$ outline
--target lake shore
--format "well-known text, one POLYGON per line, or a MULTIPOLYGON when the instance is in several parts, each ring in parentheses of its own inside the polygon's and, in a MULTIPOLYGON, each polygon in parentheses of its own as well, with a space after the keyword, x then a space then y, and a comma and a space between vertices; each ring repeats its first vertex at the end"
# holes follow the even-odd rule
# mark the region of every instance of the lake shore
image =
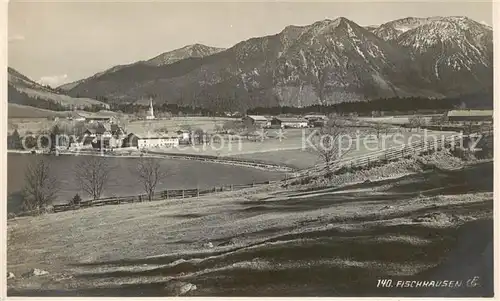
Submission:
MULTIPOLYGON (((232 165, 256 168, 257 169, 264 170, 288 172, 294 172, 297 168, 284 164, 270 163, 270 162, 221 156, 217 156, 197 154, 186 154, 161 150, 133 151, 131 155, 128 151, 112 152, 89 151, 85 150, 79 150, 73 151, 65 150, 63 151, 58 151, 58 155, 87 156, 113 157, 116 158, 137 158, 146 157, 170 159, 193 160, 232 165)), ((19 154, 32 154, 31 151, 19 150, 8 150, 8 153, 19 154)), ((38 153, 35 155, 51 155, 48 153, 38 153)))

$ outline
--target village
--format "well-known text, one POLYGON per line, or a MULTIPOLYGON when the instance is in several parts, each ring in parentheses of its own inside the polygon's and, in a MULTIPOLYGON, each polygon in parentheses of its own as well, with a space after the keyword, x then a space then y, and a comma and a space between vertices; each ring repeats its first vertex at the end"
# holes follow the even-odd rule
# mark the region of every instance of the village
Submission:
MULTIPOLYGON (((95 112, 71 111, 66 118, 57 118, 52 121, 51 132, 55 126, 60 138, 49 147, 48 143, 34 146, 29 143, 22 145, 15 141, 27 135, 37 135, 32 131, 25 131, 24 135, 10 131, 9 149, 25 149, 35 153, 53 151, 73 151, 90 150, 107 151, 134 150, 143 151, 161 149, 166 150, 200 144, 221 144, 225 138, 227 143, 241 138, 246 142, 262 141, 274 137, 268 133, 287 130, 293 135, 288 135, 292 140, 300 136, 297 131, 323 127, 331 119, 337 119, 348 120, 357 127, 372 128, 375 132, 388 131, 392 128, 426 128, 435 130, 472 131, 473 127, 491 127, 493 115, 493 110, 449 110, 442 114, 426 115, 386 116, 359 117, 350 115, 346 116, 327 115, 313 112, 302 116, 294 116, 244 115, 243 117, 207 118, 197 121, 200 117, 184 117, 182 122, 174 122, 170 119, 160 118, 155 116, 152 99, 145 117, 140 120, 130 121, 128 116, 107 110, 95 112), (46 149, 39 149, 45 145, 46 149)), ((281 139, 284 135, 278 134, 274 136, 281 139)), ((261 150, 274 150, 265 148, 261 150)))
POLYGON ((9 297, 172 297, 494 297, 494 205, 494 74, 494 35, 491 3, 373 2, 346 3, 338 2, 304 3, 292 1, 229 2, 101 1, 94 2, 10 1, 8 8, 8 35, 7 98, 5 186, 5 294, 9 297))

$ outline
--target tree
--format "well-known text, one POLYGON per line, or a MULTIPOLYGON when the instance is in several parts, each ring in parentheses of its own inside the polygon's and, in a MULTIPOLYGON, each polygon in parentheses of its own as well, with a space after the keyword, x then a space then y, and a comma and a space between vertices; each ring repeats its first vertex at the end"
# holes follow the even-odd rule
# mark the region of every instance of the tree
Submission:
POLYGON ((23 210, 30 211, 33 213, 38 214, 52 202, 56 196, 59 190, 59 183, 52 173, 49 162, 45 159, 39 159, 29 164, 25 172, 25 176, 23 192, 23 210))
POLYGON ((71 203, 71 205, 78 205, 80 204, 82 200, 78 193, 72 198, 71 203))
POLYGON ((389 130, 389 126, 380 122, 376 122, 373 127, 376 134, 377 138, 380 138, 382 134, 388 134, 389 130))
POLYGON ((80 161, 76 166, 75 171, 74 169, 75 176, 81 188, 95 200, 100 197, 104 189, 107 185, 109 180, 109 176, 112 169, 107 159, 102 157, 92 156, 90 158, 86 158, 80 161))
POLYGON ((351 130, 344 124, 344 122, 338 119, 330 119, 324 126, 313 132, 312 142, 313 146, 310 150, 317 154, 319 158, 325 165, 326 175, 330 177, 335 168, 335 163, 339 160, 346 154, 349 152, 352 145, 351 141, 349 141, 349 148, 345 148, 341 145, 343 136, 352 139, 350 134, 351 130))
POLYGON ((214 126, 214 132, 218 134, 219 133, 222 131, 222 127, 220 125, 216 124, 214 126))
POLYGON ((61 134, 61 130, 60 130, 58 125, 55 125, 52 129, 50 133, 50 150, 55 152, 57 145, 58 147, 61 141, 59 141, 59 135, 61 134))
POLYGON ((22 143, 22 141, 17 129, 15 129, 12 134, 8 136, 8 149, 21 149, 23 148, 22 143))
POLYGON ((202 144, 204 139, 205 133, 202 128, 198 128, 194 130, 193 134, 194 138, 198 143, 198 144, 202 144))
POLYGON ((162 179, 166 177, 166 172, 162 171, 159 161, 156 159, 143 157, 139 159, 137 170, 137 174, 142 185, 147 195, 149 201, 152 201, 156 188, 158 184, 162 179))
POLYGON ((426 124, 426 120, 421 116, 411 116, 413 117, 409 117, 408 121, 411 129, 416 128, 417 130, 417 131, 423 126, 426 124))
POLYGON ((227 133, 234 131, 235 131, 241 128, 242 123, 240 122, 235 121, 231 120, 229 120, 223 123, 225 124, 222 125, 222 129, 227 133))

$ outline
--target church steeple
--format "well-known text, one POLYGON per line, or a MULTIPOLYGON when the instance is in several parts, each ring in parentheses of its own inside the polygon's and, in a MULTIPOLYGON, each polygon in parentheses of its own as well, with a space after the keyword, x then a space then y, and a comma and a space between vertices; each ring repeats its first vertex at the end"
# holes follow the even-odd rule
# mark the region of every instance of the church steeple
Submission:
POLYGON ((155 119, 153 105, 152 101, 152 97, 150 97, 150 100, 149 113, 146 117, 146 119, 155 119))

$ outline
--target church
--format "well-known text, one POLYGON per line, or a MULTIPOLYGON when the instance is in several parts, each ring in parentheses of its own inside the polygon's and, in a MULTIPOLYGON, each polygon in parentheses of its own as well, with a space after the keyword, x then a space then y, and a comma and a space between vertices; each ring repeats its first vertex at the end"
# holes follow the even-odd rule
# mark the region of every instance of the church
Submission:
POLYGON ((146 115, 146 119, 149 120, 155 119, 153 106, 151 97, 150 99, 150 104, 148 114, 146 115))

